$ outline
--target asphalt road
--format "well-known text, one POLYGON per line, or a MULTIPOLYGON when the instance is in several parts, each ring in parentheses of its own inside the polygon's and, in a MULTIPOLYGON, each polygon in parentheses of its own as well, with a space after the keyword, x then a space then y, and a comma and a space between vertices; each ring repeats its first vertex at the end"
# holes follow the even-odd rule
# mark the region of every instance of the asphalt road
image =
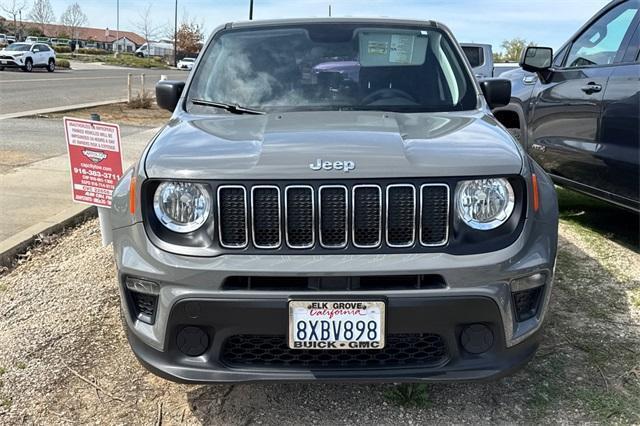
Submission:
POLYGON ((132 85, 134 92, 140 89, 140 74, 145 73, 145 88, 150 91, 163 74, 170 79, 186 79, 188 73, 171 70, 152 70, 103 67, 93 69, 49 72, 40 69, 34 70, 31 74, 18 70, 8 70, 0 71, 0 115, 5 114, 86 103, 120 99, 127 98, 127 74, 132 73, 135 77, 132 85))

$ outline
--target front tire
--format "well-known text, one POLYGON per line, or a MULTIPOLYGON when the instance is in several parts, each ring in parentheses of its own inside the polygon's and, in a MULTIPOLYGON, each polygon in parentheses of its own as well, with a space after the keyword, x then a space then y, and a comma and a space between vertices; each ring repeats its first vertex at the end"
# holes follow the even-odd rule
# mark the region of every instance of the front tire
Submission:
POLYGON ((25 65, 21 68, 26 72, 32 72, 33 68, 33 64, 32 60, 28 58, 27 60, 26 58, 25 65))
POLYGON ((50 59, 47 66, 47 71, 50 72, 54 72, 55 70, 55 63, 54 59, 50 59))

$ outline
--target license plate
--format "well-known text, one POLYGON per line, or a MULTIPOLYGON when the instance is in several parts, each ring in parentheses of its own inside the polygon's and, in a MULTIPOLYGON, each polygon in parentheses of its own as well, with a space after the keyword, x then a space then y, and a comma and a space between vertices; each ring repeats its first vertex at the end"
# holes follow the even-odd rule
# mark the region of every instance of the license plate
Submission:
POLYGON ((381 301, 289 301, 289 348, 294 349, 318 349, 331 350, 352 349, 356 350, 371 349, 383 349, 385 342, 385 303, 381 301))
POLYGON ((0 64, 8 64, 8 61, 2 60, 1 62, 0 60, 0 64))

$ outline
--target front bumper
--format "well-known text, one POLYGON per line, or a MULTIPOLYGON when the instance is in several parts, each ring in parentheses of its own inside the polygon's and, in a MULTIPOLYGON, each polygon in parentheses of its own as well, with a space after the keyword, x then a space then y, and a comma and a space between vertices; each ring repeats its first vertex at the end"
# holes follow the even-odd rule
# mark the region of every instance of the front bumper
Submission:
POLYGON ((501 250, 477 255, 452 255, 439 253, 357 255, 223 255, 216 257, 194 257, 177 255, 160 250, 149 240, 141 223, 114 230, 114 244, 123 300, 127 300, 123 281, 129 276, 151 280, 161 285, 153 326, 137 320, 125 310, 126 327, 132 348, 143 364, 161 376, 177 381, 198 382, 287 381, 324 380, 375 381, 470 380, 496 377, 512 371, 532 357, 537 347, 537 336, 546 312, 551 291, 557 240, 557 224, 528 219, 521 234, 513 244, 501 250), (387 303, 387 335, 433 333, 442 337, 447 347, 447 358, 440 366, 345 369, 341 370, 232 366, 224 362, 223 345, 227 338, 236 335, 276 335, 285 338, 288 318, 287 303, 292 298, 304 299, 367 298, 385 299, 387 303), (289 276, 404 275, 408 274, 439 274, 446 282, 446 287, 435 289, 349 292, 325 291, 321 293, 282 291, 226 290, 221 285, 227 277, 240 275, 263 276, 289 276), (518 322, 514 313, 511 283, 514 279, 542 272, 547 277, 539 309, 534 317, 518 322), (468 354, 460 345, 460 332, 468 324, 483 324, 491 330, 494 340, 490 350, 479 355, 468 354), (186 326, 196 326, 206 330, 209 338, 208 350, 202 355, 190 358, 179 351, 176 342, 178 333, 186 326))
POLYGON ((16 68, 23 67, 24 65, 24 60, 18 59, 1 59, 0 62, 0 67, 11 68, 16 68))

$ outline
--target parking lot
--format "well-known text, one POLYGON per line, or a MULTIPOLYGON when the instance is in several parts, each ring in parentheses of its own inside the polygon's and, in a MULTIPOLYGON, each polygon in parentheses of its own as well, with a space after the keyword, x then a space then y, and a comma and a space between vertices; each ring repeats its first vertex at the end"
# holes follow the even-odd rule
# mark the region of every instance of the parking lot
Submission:
POLYGON ((633 215, 574 194, 561 190, 560 246, 552 306, 544 328, 541 348, 531 363, 515 375, 489 383, 413 385, 273 384, 198 386, 173 384, 153 375, 140 366, 129 349, 120 322, 118 297, 111 247, 101 248, 97 220, 92 220, 58 238, 42 241, 24 257, 24 263, 0 278, 0 357, 0 424, 24 423, 43 424, 89 423, 98 419, 105 424, 338 424, 497 423, 557 423, 604 422, 635 423, 640 422, 640 254, 632 248, 637 246, 638 224, 633 215))

